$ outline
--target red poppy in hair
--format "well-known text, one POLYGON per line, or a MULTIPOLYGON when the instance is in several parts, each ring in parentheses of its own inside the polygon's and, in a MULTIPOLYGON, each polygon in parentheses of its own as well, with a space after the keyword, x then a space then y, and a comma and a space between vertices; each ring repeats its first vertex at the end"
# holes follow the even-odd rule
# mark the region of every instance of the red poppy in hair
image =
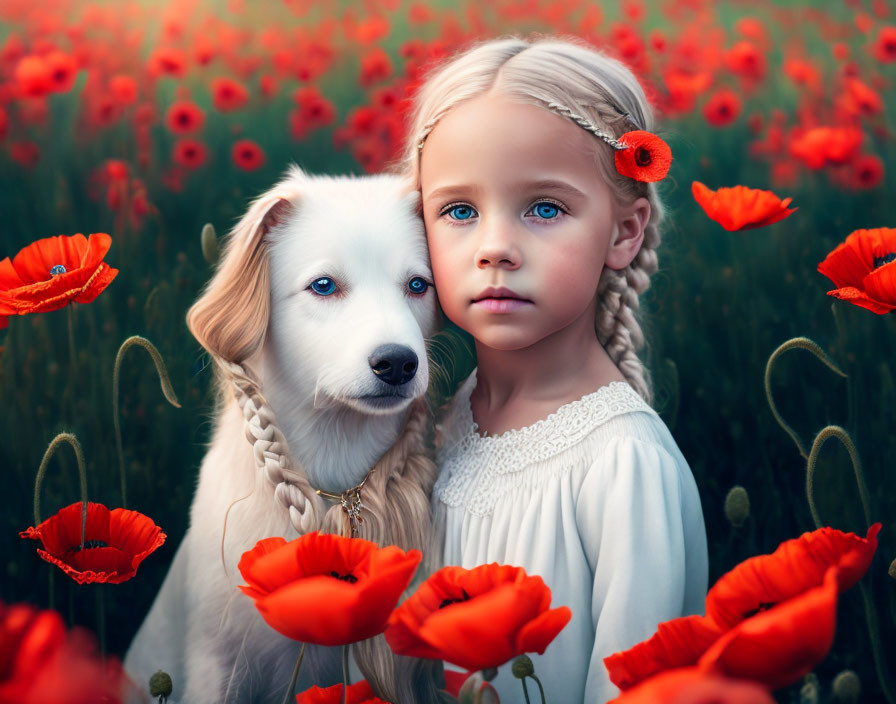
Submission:
POLYGON ((853 232, 819 264, 817 270, 831 280, 837 288, 826 293, 830 295, 868 309, 877 314, 888 313, 896 309, 896 266, 892 263, 896 257, 896 228, 859 229, 853 232))
POLYGON ((77 502, 64 508, 38 525, 20 532, 20 537, 40 540, 44 548, 36 551, 46 561, 56 565, 79 584, 98 582, 118 584, 132 578, 143 560, 165 542, 166 536, 150 518, 136 511, 119 508, 110 511, 104 504, 89 502, 87 508, 87 520, 82 543, 82 502, 77 502))
MULTIPOLYGON (((296 704, 341 704, 342 698, 343 684, 340 683, 326 688, 315 686, 296 695, 296 704)), ((345 704, 389 704, 375 696, 371 687, 367 680, 362 680, 348 686, 346 690, 345 704)))
POLYGON ((520 654, 533 651, 541 654, 571 619, 571 610, 566 606, 550 609, 551 592, 540 576, 528 576, 523 568, 492 563, 468 570, 457 566, 444 567, 429 577, 390 617, 385 636, 394 653, 416 657, 445 660, 469 670, 480 670, 501 665, 520 654))
POLYGON ((734 231, 762 227, 783 220, 799 208, 787 209, 793 198, 786 198, 782 200, 771 191, 750 188, 740 185, 729 188, 723 188, 713 191, 699 181, 693 181, 692 186, 692 195, 709 217, 720 224, 728 231, 734 231))
POLYGON ((669 704, 766 704, 775 704, 775 700, 766 688, 755 682, 739 679, 731 679, 699 667, 687 667, 662 673, 623 693, 607 704, 655 704, 660 701, 669 704))
POLYGON ((70 302, 88 303, 94 300, 117 275, 118 271, 102 261, 111 246, 111 237, 104 233, 91 234, 88 239, 79 233, 72 236, 63 235, 41 239, 22 249, 12 260, 8 257, 0 261, 0 315, 10 315, 52 311, 63 307, 70 302))
POLYGON ((623 134, 618 141, 628 147, 625 149, 615 150, 615 163, 617 171, 623 175, 644 182, 653 182, 662 180, 668 173, 672 160, 671 150, 667 143, 659 137, 649 132, 641 130, 635 130, 623 134))
POLYGON ((371 541, 321 533, 314 531, 288 542, 279 537, 263 539, 252 549, 243 554, 238 567, 248 586, 239 586, 242 592, 253 599, 257 608, 268 625, 284 635, 298 641, 331 646, 351 643, 372 637, 381 633, 400 596, 409 583, 422 557, 420 550, 404 551, 393 545, 381 549, 371 541))

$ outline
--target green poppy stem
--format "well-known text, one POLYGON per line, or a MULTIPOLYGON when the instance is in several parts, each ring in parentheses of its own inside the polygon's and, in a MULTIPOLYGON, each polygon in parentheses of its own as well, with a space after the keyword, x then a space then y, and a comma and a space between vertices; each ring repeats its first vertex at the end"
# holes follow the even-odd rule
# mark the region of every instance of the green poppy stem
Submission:
POLYGON ((541 683, 538 677, 534 673, 529 676, 534 679, 538 685, 541 697, 542 704, 546 704, 545 694, 541 683))
POLYGON ((94 585, 96 597, 97 621, 97 626, 100 648, 101 657, 105 662, 106 649, 105 622, 104 585, 99 583, 94 585))
POLYGON ((772 395, 770 379, 774 362, 785 352, 794 348, 800 348, 808 350, 817 357, 830 369, 844 378, 848 375, 841 371, 825 352, 813 341, 805 337, 797 337, 786 341, 777 348, 768 359, 765 372, 764 385, 768 403, 774 417, 780 426, 788 433, 795 443, 802 457, 808 460, 808 456, 798 435, 784 420, 778 412, 772 395))
POLYGON ((820 431, 813 442, 807 463, 806 486, 807 496, 811 513, 817 528, 822 528, 822 522, 814 498, 814 476, 818 457, 821 448, 825 441, 831 437, 835 437, 841 441, 850 455, 867 526, 871 524, 870 500, 864 478, 859 457, 854 444, 848 432, 843 427, 830 425, 820 431))
POLYGON ((524 693, 526 704, 531 704, 526 684, 526 678, 522 677, 520 680, 524 693))
MULTIPOLYGON (((79 473, 80 489, 82 504, 81 546, 83 550, 85 539, 88 500, 87 493, 86 467, 81 447, 76 437, 69 433, 59 433, 50 443, 43 457, 36 476, 33 503, 35 528, 41 523, 40 512, 40 491, 50 459, 60 444, 67 442, 72 445, 75 452, 79 473)), ((54 608, 55 567, 50 564, 49 583, 49 608, 54 608)))
POLYGON ((346 704, 347 690, 349 683, 348 665, 350 644, 344 644, 342 648, 343 685, 341 704, 346 704))
POLYGON ((165 397, 171 405, 181 408, 170 381, 169 373, 160 353, 150 341, 140 336, 135 335, 128 338, 123 342, 118 351, 115 359, 113 371, 113 421, 120 472, 120 480, 122 499, 122 507, 127 509, 126 494, 126 475, 124 465, 119 409, 120 367, 127 350, 136 345, 146 349, 155 365, 159 377, 162 390, 165 397))
POLYGON ((295 697, 295 688, 303 658, 306 644, 302 643, 298 658, 294 669, 289 687, 284 698, 283 704, 289 704, 295 697))

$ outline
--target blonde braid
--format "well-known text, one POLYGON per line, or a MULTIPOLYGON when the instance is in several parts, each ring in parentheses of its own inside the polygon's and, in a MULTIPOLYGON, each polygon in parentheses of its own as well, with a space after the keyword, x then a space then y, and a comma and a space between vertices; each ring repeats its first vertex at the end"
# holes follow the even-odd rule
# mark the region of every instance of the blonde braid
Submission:
POLYGON ((640 308, 639 295, 649 287, 650 277, 658 268, 656 251, 660 238, 655 221, 645 227, 644 241, 638 255, 626 268, 620 271, 604 267, 598 286, 598 305, 596 310, 595 327, 599 341, 630 384, 648 404, 652 404, 652 382, 649 371, 636 354, 645 344, 644 334, 636 316, 640 308))
POLYGON ((229 376, 230 384, 243 415, 247 439, 252 443, 256 464, 273 487, 276 500, 288 510, 292 525, 300 535, 317 529, 319 525, 319 516, 323 516, 325 507, 322 500, 312 488, 304 471, 292 465, 285 438, 275 423, 273 410, 261 393, 259 382, 248 369, 237 363, 217 358, 218 362, 229 376))

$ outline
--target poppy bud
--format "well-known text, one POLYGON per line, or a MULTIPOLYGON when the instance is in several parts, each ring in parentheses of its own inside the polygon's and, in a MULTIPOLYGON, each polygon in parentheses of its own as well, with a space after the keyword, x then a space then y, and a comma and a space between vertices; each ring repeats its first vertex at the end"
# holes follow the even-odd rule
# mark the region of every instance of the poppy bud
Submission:
POLYGON ((731 488, 726 497, 724 507, 725 514, 731 525, 737 528, 741 527, 749 516, 750 505, 747 491, 741 486, 738 485, 731 488))
POLYGON ((891 578, 896 579, 896 559, 894 559, 891 563, 888 570, 888 573, 891 578))
POLYGON ((861 684, 858 676, 853 670, 843 670, 834 679, 832 685, 832 689, 835 701, 850 704, 858 702, 861 694, 861 684))
POLYGON ((819 700, 819 689, 818 680, 814 673, 810 673, 805 676, 803 685, 800 690, 800 704, 818 704, 819 700))
POLYGON ((459 704, 501 704, 495 688, 483 677, 483 671, 477 671, 467 679, 461 687, 458 693, 458 700, 459 704))
POLYGON ((210 265, 214 265, 217 261, 219 256, 219 249, 214 226, 210 223, 206 223, 201 232, 201 247, 203 255, 206 260, 210 265))
POLYGON ((534 672, 534 666, 530 657, 526 654, 522 654, 514 659, 512 665, 512 674, 519 679, 523 679, 528 676, 531 676, 534 672))
POLYGON ((152 697, 161 697, 166 699, 171 695, 173 687, 170 675, 160 670, 150 677, 149 684, 150 693, 152 697))

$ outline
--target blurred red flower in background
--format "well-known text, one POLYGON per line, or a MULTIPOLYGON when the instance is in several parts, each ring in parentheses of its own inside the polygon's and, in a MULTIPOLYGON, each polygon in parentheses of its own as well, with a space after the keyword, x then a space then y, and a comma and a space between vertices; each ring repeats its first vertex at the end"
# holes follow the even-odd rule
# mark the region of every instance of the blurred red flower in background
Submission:
POLYGON ((380 548, 372 541, 319 533, 315 531, 288 542, 278 536, 259 541, 253 549, 243 554, 238 567, 248 586, 239 586, 240 590, 255 601, 255 605, 268 625, 287 637, 300 641, 325 645, 341 645, 366 639, 381 633, 400 596, 409 583, 422 556, 419 550, 404 551, 395 546, 380 548))
POLYGON ((119 508, 110 511, 104 504, 89 502, 83 545, 81 540, 82 518, 82 502, 77 502, 62 509, 38 525, 20 532, 20 537, 40 540, 44 549, 38 548, 38 554, 46 561, 56 565, 79 584, 98 582, 116 584, 132 579, 140 563, 165 542, 166 534, 148 517, 136 511, 119 508))
POLYGON ((697 180, 692 183, 692 196, 711 219, 719 223, 728 231, 734 231, 762 227, 783 220, 799 208, 787 209, 793 198, 786 198, 782 200, 771 191, 750 188, 740 185, 729 188, 719 188, 715 192, 697 180))
POLYGON ((896 309, 896 267, 893 263, 896 258, 896 228, 859 229, 853 232, 818 265, 817 270, 831 280, 837 288, 826 293, 831 296, 838 298, 880 314, 888 313, 896 309))
POLYGON ((231 78, 224 77, 213 79, 211 83, 211 91, 215 108, 222 112, 233 111, 245 106, 249 98, 249 93, 247 88, 240 82, 231 78))
POLYGON ((700 667, 692 667, 672 670, 657 675, 637 686, 624 692, 618 697, 610 700, 609 704, 687 704, 775 704, 775 700, 765 687, 755 682, 739 679, 731 679, 712 672, 700 667))
MULTIPOLYGON (((340 683, 326 688, 314 686, 296 695, 296 704, 342 704, 343 683, 340 683)), ((345 704, 389 704, 375 696, 373 691, 366 679, 352 684, 346 688, 346 695, 345 704)))
POLYGON ((809 168, 816 169, 822 168, 827 164, 843 164, 849 162, 861 146, 864 136, 860 129, 853 127, 841 127, 822 126, 811 128, 800 132, 796 131, 790 141, 789 148, 790 154, 804 162, 809 168))
POLYGON ((63 235, 41 239, 20 250, 12 260, 8 257, 0 261, 0 315, 19 315, 57 310, 71 302, 88 303, 94 300, 117 275, 118 271, 102 261, 111 246, 111 237, 105 233, 93 233, 88 239, 79 233, 72 236, 63 235))
POLYGON ((742 107, 742 102, 738 95, 729 89, 725 88, 716 92, 708 99, 703 108, 703 113, 705 118, 710 125, 717 127, 726 126, 735 120, 740 114, 742 107))
POLYGON ((896 27, 892 26, 886 26, 881 28, 875 42, 872 47, 872 55, 879 61, 883 63, 891 63, 896 61, 896 27))
POLYGON ((527 652, 542 653, 572 618, 571 610, 564 605, 550 610, 551 592, 540 576, 528 576, 523 568, 492 563, 468 570, 457 566, 444 567, 429 577, 390 617, 385 636, 394 653, 416 657, 445 660, 469 670, 477 670, 499 666, 518 655, 527 652))
POLYGON ((178 164, 187 168, 193 169, 201 167, 205 163, 207 159, 208 150, 202 142, 192 139, 184 138, 177 141, 174 147, 173 154, 173 160, 178 164))
POLYGON ((6 605, 0 602, 0 704, 93 704, 100 702, 115 704, 124 700, 124 689, 127 679, 117 659, 109 658, 104 664, 98 654, 94 639, 81 628, 67 633, 61 616, 53 610, 42 610, 27 604, 6 605))
POLYGON ((167 128, 173 133, 180 135, 191 133, 202 128, 205 121, 205 114, 194 102, 187 100, 181 100, 172 104, 167 111, 165 119, 167 128))
POLYGON ((244 170, 249 171, 255 170, 263 166, 266 160, 264 152, 261 148, 255 141, 248 139, 244 139, 236 141, 231 150, 231 157, 235 165, 244 170))

